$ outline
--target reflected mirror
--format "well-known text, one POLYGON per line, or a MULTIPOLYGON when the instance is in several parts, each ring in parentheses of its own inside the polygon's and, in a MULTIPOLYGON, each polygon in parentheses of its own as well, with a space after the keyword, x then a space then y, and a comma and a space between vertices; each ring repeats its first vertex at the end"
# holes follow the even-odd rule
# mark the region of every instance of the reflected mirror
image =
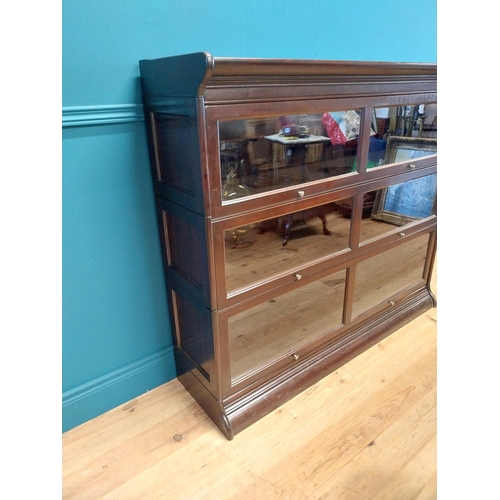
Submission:
POLYGON ((394 185, 379 190, 371 191, 365 194, 365 199, 371 201, 371 207, 363 213, 360 230, 360 241, 364 242, 384 235, 394 230, 394 226, 401 226, 435 215, 437 210, 436 194, 437 190, 437 174, 432 174, 394 185))
MULTIPOLYGON (((399 158, 390 154, 391 138, 398 138, 416 142, 416 139, 428 139, 437 139, 437 103, 430 104, 408 105, 375 108, 372 120, 372 133, 370 140, 367 169, 369 169, 399 161, 406 161, 403 157, 399 158)), ((416 158, 436 153, 436 150, 422 148, 416 158)))

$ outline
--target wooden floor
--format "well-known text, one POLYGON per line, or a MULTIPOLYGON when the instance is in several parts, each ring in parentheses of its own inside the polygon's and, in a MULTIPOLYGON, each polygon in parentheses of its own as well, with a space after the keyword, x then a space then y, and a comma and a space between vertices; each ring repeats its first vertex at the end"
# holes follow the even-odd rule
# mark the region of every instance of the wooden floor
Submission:
POLYGON ((432 309, 236 436, 233 441, 227 441, 176 379, 130 402, 63 434, 63 499, 94 499, 139 500, 166 499, 249 500, 253 499, 428 500, 437 499, 436 431, 436 335, 437 309, 432 309))

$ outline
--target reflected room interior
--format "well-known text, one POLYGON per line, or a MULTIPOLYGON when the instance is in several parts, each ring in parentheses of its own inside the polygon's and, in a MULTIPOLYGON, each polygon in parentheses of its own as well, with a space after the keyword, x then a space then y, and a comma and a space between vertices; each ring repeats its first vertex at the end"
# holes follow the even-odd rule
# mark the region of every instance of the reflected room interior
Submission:
MULTIPOLYGON (((340 112, 219 122, 220 160, 223 204, 260 193, 317 180, 359 172, 358 157, 358 142, 362 113, 355 109, 340 112)), ((348 197, 318 206, 224 230, 226 291, 233 294, 313 262, 317 262, 349 250, 352 243, 354 198, 348 197)), ((345 319, 344 303, 347 268, 296 290, 283 294, 229 318, 228 333, 230 345, 232 381, 236 383, 281 355, 287 355, 322 335, 333 334, 345 319)), ((437 153, 437 109, 435 104, 375 108, 372 119, 368 158, 365 170, 376 169, 395 163, 416 159, 437 153)), ((436 214, 436 173, 364 193, 357 240, 360 245, 399 231, 401 235, 407 226, 436 214)), ((407 287, 423 279, 429 235, 423 235, 353 266, 355 283, 351 318, 356 318, 407 287)))

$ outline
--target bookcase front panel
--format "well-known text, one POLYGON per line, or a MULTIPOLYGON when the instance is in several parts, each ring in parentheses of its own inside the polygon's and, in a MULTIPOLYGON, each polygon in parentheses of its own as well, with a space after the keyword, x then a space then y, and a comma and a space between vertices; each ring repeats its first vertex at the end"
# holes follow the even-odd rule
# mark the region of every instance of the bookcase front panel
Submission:
POLYGON ((405 227, 409 225, 437 215, 437 174, 434 173, 399 183, 393 184, 381 189, 365 192, 364 199, 363 215, 360 227, 360 242, 364 243, 397 230, 404 236, 405 227))
POLYGON ((429 234, 425 234, 409 240, 391 249, 358 263, 355 268, 355 281, 352 317, 354 318, 368 311, 372 308, 390 300, 393 296, 407 288, 423 280, 429 242, 429 234))
POLYGON ((230 228, 224 231, 225 272, 226 288, 228 295, 251 285, 263 281, 310 263, 337 254, 350 248, 352 197, 341 200, 271 218, 264 219, 251 223, 230 228))
POLYGON ((273 298, 228 318, 228 328, 231 381, 233 385, 242 379, 282 358, 290 357, 290 361, 298 359, 297 350, 323 335, 343 325, 343 318, 346 270, 342 270, 273 298))
POLYGON ((295 114, 236 120, 219 121, 219 137, 220 159, 223 204, 239 198, 299 185, 304 183, 336 177, 353 171, 358 152, 358 139, 363 114, 362 110, 343 110, 331 112, 295 114))

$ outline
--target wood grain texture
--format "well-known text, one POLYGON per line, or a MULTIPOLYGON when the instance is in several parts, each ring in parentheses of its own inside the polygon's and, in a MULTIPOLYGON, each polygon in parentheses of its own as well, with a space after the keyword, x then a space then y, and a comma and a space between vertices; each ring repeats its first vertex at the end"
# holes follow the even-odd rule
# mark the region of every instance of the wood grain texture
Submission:
MULTIPOLYGON (((436 439, 436 341, 437 309, 431 309, 245 430, 228 442, 176 379, 62 435, 63 499, 207 499, 211 500, 294 499, 374 500, 401 499, 431 500, 437 498, 436 439)), ((434 274, 432 291, 436 292, 436 278, 434 274)))

